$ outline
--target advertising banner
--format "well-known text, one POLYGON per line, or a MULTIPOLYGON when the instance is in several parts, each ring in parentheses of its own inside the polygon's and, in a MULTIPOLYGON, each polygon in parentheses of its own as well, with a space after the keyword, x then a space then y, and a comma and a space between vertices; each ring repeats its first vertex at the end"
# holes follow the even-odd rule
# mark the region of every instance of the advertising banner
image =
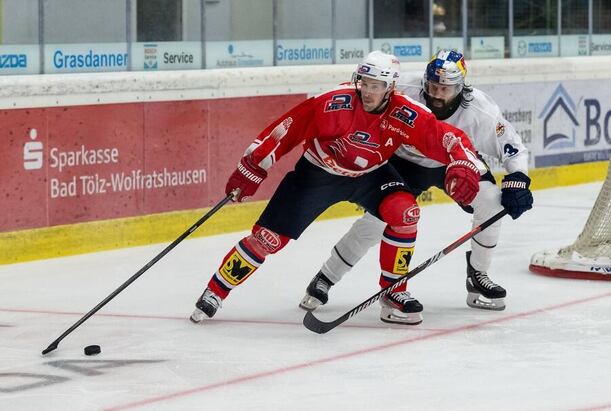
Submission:
POLYGON ((585 56, 589 55, 589 38, 588 34, 581 34, 577 35, 565 35, 561 36, 560 41, 560 52, 561 56, 585 56))
POLYGON ((505 52, 505 40, 504 36, 494 36, 490 37, 471 37, 470 41, 471 59, 495 59, 504 58, 505 52))
POLYGON ((0 45, 0 75, 17 74, 36 74, 40 73, 40 60, 39 45, 0 45))
POLYGON ((529 166, 535 168, 607 160, 611 149, 611 79, 593 81, 589 80, 512 84, 482 85, 481 89, 490 94, 500 107, 506 119, 510 121, 520 135, 530 151, 529 166))
POLYGON ((369 39, 365 38, 361 39, 341 39, 336 40, 336 46, 335 55, 336 63, 338 64, 359 63, 369 52, 369 39))
POLYGON ((425 61, 429 59, 432 54, 430 48, 431 46, 429 38, 395 38, 373 39, 373 49, 382 51, 389 54, 393 54, 398 57, 400 61, 425 61))
POLYGON ((210 41, 205 43, 206 51, 206 68, 223 68, 242 67, 273 66, 273 40, 254 40, 252 41, 210 41))
POLYGON ((88 44, 45 44, 44 60, 45 64, 44 69, 45 73, 99 72, 118 71, 126 71, 128 68, 128 62, 127 43, 92 43, 88 44))
POLYGON ((611 34, 593 34, 591 42, 591 55, 597 56, 600 55, 611 55, 611 34))
POLYGON ((276 49, 276 61, 278 66, 293 65, 320 64, 332 64, 333 52, 332 39, 316 39, 290 40, 278 39, 276 49))
MULTIPOLYGON (((265 126, 293 106, 306 99, 305 94, 211 100, 116 104, 2 111, 4 134, 12 137, 3 139, 0 196, 0 232, 200 208, 211 206, 224 196, 224 186, 246 148, 265 126)), ((269 198, 283 175, 293 167, 301 152, 298 148, 272 169, 254 200, 269 198)))
POLYGON ((512 39, 512 46, 511 57, 555 57, 559 55, 558 44, 558 36, 514 36, 512 39))
POLYGON ((202 53, 201 42, 146 42, 142 43, 132 43, 132 70, 170 70, 193 69, 198 69, 202 68, 202 53))

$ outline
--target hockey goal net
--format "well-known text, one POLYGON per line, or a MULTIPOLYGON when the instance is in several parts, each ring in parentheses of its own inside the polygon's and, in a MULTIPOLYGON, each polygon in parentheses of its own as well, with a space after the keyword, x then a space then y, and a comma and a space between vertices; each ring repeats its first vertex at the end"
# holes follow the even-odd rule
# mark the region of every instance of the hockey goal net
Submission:
POLYGON ((541 251, 533 255, 529 267, 530 271, 540 274, 557 277, 603 280, 611 280, 611 159, 606 179, 585 225, 581 233, 573 244, 561 249, 541 251))

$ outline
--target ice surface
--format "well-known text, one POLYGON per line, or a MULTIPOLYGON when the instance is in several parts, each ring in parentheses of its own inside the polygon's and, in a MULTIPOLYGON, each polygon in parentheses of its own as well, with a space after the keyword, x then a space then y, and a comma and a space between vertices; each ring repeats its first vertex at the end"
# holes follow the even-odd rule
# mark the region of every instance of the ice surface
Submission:
MULTIPOLYGON (((300 239, 272 258, 242 286, 235 290, 214 319, 197 326, 187 321, 194 303, 223 256, 244 232, 185 241, 101 310, 62 341, 57 350, 43 357, 40 351, 168 245, 164 244, 0 267, 0 410, 82 410, 105 409, 213 410, 578 410, 611 408, 611 283, 551 278, 530 274, 527 269, 532 252, 570 244, 581 230, 599 190, 600 183, 535 192, 535 208, 516 221, 506 217, 490 276, 508 290, 507 309, 501 313, 471 309, 465 305, 465 245, 415 277, 409 287, 424 306, 424 321, 419 327, 382 324, 377 303, 326 335, 316 335, 301 325, 304 312, 297 307, 306 287, 335 243, 353 222, 351 218, 314 223, 300 239), (102 354, 90 357, 83 355, 84 346, 101 344, 102 354)), ((470 230, 470 217, 453 204, 423 207, 413 267, 470 230)), ((377 292, 378 275, 377 251, 373 250, 331 291, 329 303, 315 312, 322 320, 334 319, 377 292)), ((186 228, 176 227, 177 236, 186 228)))

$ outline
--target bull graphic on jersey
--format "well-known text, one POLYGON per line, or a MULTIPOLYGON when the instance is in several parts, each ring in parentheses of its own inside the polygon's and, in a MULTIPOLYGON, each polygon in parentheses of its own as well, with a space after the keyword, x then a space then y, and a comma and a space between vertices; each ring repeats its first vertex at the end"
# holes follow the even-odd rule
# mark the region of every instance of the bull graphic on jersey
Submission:
POLYGON ((350 141, 369 147, 374 147, 376 148, 380 146, 379 144, 368 141, 371 137, 372 136, 368 133, 360 131, 356 131, 356 132, 350 135, 349 137, 350 141))
POLYGON ((351 104, 352 96, 348 94, 339 94, 337 95, 333 95, 330 100, 326 101, 325 108, 324 112, 329 112, 341 110, 352 110, 353 108, 351 104))
POLYGON ((394 266, 393 269, 393 273, 403 275, 407 274, 409 270, 409 264, 413 255, 414 247, 410 247, 408 248, 397 248, 394 266))
POLYGON ((255 267, 247 261, 235 250, 234 253, 228 258, 219 271, 223 278, 231 284, 236 285, 245 280, 255 269, 255 267))
POLYGON ((409 127, 414 128, 414 122, 419 114, 414 110, 405 105, 395 108, 391 114, 391 117, 395 118, 404 123, 408 125, 409 127))

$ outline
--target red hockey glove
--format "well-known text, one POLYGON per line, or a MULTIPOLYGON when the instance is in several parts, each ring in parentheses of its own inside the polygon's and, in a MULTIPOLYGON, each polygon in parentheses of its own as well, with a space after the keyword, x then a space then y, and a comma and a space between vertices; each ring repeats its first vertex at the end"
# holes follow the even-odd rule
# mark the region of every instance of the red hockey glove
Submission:
POLYGON ((225 188, 225 192, 227 195, 236 189, 240 190, 237 196, 232 200, 241 202, 248 197, 254 195, 262 181, 267 177, 267 171, 253 163, 250 157, 246 156, 241 159, 237 166, 237 168, 230 177, 225 188))
POLYGON ((471 203, 477 194, 479 190, 480 173, 476 165, 467 160, 457 160, 452 162, 447 166, 444 185, 446 193, 454 200, 461 205, 467 205, 471 203))

